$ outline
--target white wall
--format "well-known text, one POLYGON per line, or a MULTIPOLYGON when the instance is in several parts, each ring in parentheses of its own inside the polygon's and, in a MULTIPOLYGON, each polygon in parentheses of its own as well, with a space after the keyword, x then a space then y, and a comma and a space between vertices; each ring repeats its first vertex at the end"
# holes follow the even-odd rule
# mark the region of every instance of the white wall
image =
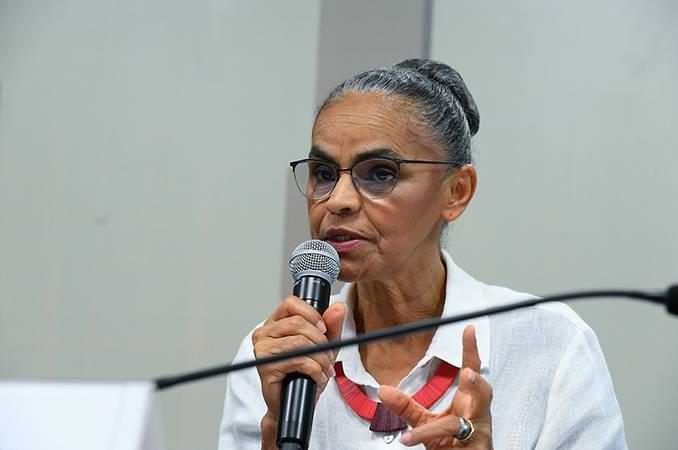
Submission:
MULTIPOLYGON (((307 152, 314 101, 318 8, 315 2, 125 0, 92 2, 85 0, 48 1, 0 0, 0 349, 0 377, 146 378, 229 361, 245 333, 272 310, 279 298, 287 162, 307 152)), ((159 395, 169 449, 216 448, 218 423, 221 416, 224 379, 174 389, 159 395)))
MULTIPOLYGON (((478 196, 461 221, 453 227, 450 247, 459 263, 482 280, 542 294, 592 287, 660 288, 678 282, 678 180, 676 176, 678 132, 678 4, 673 0, 630 1, 626 0, 551 2, 525 0, 510 2, 434 2, 432 56, 456 67, 464 76, 480 107, 481 127, 475 144, 480 176, 478 196)), ((677 406, 674 381, 678 378, 678 321, 656 307, 617 299, 572 305, 597 332, 607 358, 625 418, 629 448, 675 449, 677 406)))

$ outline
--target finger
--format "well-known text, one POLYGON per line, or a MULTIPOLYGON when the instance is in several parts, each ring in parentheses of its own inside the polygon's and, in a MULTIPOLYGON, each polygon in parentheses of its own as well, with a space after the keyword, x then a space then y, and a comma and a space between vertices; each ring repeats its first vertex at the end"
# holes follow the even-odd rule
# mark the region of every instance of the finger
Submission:
MULTIPOLYGON (((304 346, 317 345, 325 343, 328 341, 325 335, 313 325, 308 322, 301 316, 287 317, 267 325, 265 330, 262 330, 258 333, 265 334, 266 338, 278 339, 295 336, 302 336, 308 339, 308 342, 304 342, 304 346)), ((322 352, 327 358, 331 366, 336 356, 336 352, 327 350, 329 351, 322 352)), ((334 369, 323 366, 330 376, 334 376, 334 369)), ((261 334, 258 338, 260 340, 261 334)))
POLYGON ((442 447, 444 441, 452 442, 459 429, 459 418, 453 415, 446 415, 426 423, 403 434, 400 440, 403 445, 410 446, 418 445, 425 442, 440 441, 442 447))
POLYGON ((277 321, 273 322, 266 326, 265 332, 267 337, 276 338, 298 335, 302 335, 308 338, 313 343, 317 345, 327 342, 327 339, 323 333, 314 325, 301 316, 297 315, 294 316, 286 317, 277 321))
POLYGON ((464 329, 462 340, 463 351, 462 367, 468 367, 476 372, 480 372, 481 362, 478 351, 476 338, 475 329, 471 324, 464 329))
POLYGON ((305 357, 300 357, 291 359, 279 368, 281 374, 279 377, 280 380, 284 379, 287 374, 294 373, 300 373, 309 376, 319 387, 323 388, 329 381, 330 377, 322 367, 316 361, 311 358, 305 357))
POLYGON ((394 414, 401 417, 410 426, 415 427, 425 419, 430 414, 428 410, 419 404, 407 395, 395 388, 390 386, 382 385, 377 392, 384 405, 394 414))
MULTIPOLYGON (((341 339, 342 330, 347 311, 346 306, 342 303, 335 303, 328 308, 323 315, 323 320, 324 320, 328 330, 326 336, 329 341, 341 339)), ((340 350, 336 349, 330 351, 333 365, 340 350)), ((334 371, 332 371, 332 376, 334 376, 334 371)))
POLYGON ((295 296, 290 296, 278 306, 267 321, 276 321, 286 317, 297 315, 304 317, 308 322, 314 325, 324 334, 327 330, 324 322, 319 312, 307 303, 295 296))
POLYGON ((476 372, 469 368, 464 368, 461 373, 459 391, 468 394, 471 398, 471 409, 468 413, 470 417, 481 417, 488 414, 493 395, 493 391, 491 385, 481 376, 476 372))
MULTIPOLYGON (((276 339, 272 339, 267 341, 256 344, 254 350, 255 355, 259 358, 266 356, 274 355, 294 350, 298 348, 312 346, 313 344, 309 339, 302 335, 295 335, 276 339)), ((299 358, 302 360, 307 358, 316 362, 330 378, 335 375, 333 365, 334 356, 327 353, 329 352, 319 352, 299 358)), ((278 367, 286 367, 286 362, 281 362, 278 367)))
POLYGON ((323 315, 323 319, 328 330, 326 334, 328 340, 336 340, 340 339, 345 318, 347 312, 346 307, 343 303, 339 302, 332 305, 327 309, 323 315))

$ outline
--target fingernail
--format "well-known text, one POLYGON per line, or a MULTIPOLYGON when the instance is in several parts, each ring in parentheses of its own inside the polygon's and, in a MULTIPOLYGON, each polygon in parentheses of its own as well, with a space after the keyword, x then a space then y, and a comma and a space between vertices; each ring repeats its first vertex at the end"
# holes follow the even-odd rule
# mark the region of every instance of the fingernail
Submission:
POLYGON ((333 365, 330 365, 329 368, 330 377, 335 377, 336 373, 334 368, 333 365))
POLYGON ((409 445, 412 441, 412 436, 410 432, 405 432, 400 438, 400 443, 404 444, 405 445, 409 445))
POLYGON ((469 379, 471 383, 475 383, 477 379, 477 375, 475 371, 471 370, 471 372, 469 376, 469 379))
POLYGON ((317 328, 319 328, 323 334, 327 332, 327 329, 325 324, 323 320, 321 320, 316 324, 317 328))

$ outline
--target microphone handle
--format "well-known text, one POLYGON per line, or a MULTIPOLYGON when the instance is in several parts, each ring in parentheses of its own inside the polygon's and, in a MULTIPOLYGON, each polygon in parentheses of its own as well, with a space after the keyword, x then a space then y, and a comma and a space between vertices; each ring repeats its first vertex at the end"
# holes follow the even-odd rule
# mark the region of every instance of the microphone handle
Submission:
MULTIPOLYGON (((284 380, 281 393, 281 401, 276 440, 279 450, 307 450, 310 439, 315 406, 316 384, 309 376, 299 373, 290 373, 284 380)), ((293 294, 308 303, 322 315, 328 307, 331 288, 330 284, 321 277, 313 276, 304 276, 294 283, 293 294)))

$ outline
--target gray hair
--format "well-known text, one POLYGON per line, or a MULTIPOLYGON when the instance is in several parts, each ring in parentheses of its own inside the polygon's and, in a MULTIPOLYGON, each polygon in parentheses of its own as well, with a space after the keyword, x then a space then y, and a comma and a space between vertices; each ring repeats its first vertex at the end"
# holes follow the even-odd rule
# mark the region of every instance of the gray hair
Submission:
POLYGON ((366 71, 355 75, 335 87, 322 104, 318 111, 318 116, 326 106, 338 100, 347 93, 357 93, 378 92, 388 95, 398 95, 413 102, 415 118, 427 127, 432 136, 445 152, 448 160, 461 164, 472 164, 471 147, 471 137, 477 133, 479 126, 479 114, 475 103, 460 74, 449 66, 441 62, 424 59, 408 59, 392 66, 366 71))

